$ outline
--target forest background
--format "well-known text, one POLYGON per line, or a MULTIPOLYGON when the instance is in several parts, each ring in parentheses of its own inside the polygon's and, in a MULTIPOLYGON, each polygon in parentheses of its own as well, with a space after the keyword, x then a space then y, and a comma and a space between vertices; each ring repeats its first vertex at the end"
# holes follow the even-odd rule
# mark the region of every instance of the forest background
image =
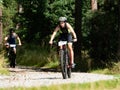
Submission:
MULTIPOLYGON (((50 37, 55 27, 58 23, 58 17, 63 16, 67 17, 67 20, 73 27, 74 28, 78 38, 78 42, 74 43, 75 59, 76 66, 76 70, 84 71, 88 71, 92 69, 104 68, 108 67, 110 68, 115 64, 113 63, 119 62, 120 58, 120 17, 119 19, 120 13, 119 15, 120 7, 119 0, 97 0, 97 10, 92 11, 91 6, 91 1, 89 0, 0 0, 0 6, 2 10, 2 17, 1 19, 3 27, 3 38, 8 34, 8 30, 12 27, 16 28, 16 32, 20 37, 22 41, 23 45, 21 45, 23 46, 18 48, 17 63, 20 65, 26 65, 40 67, 46 66, 46 67, 50 65, 50 66, 54 67, 58 65, 58 59, 56 47, 55 48, 51 48, 48 42, 49 42, 50 37)), ((56 39, 57 41, 57 36, 56 39)))

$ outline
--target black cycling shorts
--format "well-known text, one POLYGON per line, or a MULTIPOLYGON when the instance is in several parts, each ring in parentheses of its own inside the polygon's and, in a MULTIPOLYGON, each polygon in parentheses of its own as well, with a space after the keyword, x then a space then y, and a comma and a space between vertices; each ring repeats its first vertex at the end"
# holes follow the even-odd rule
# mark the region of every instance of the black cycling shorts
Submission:
POLYGON ((59 41, 63 41, 72 42, 72 37, 71 33, 62 33, 61 35, 60 33, 59 41))

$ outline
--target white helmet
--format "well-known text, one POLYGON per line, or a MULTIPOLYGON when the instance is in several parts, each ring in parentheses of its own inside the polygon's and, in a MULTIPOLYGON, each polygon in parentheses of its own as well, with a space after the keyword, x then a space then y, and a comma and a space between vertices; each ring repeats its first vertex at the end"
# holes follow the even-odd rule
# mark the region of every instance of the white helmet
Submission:
POLYGON ((67 18, 65 17, 59 17, 59 22, 63 22, 67 21, 67 18))

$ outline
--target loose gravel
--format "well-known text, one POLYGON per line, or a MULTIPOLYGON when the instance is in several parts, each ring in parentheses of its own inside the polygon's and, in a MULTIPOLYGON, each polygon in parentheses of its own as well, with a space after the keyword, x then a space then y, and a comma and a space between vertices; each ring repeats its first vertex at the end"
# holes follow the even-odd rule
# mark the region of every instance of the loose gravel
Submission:
POLYGON ((10 69, 10 75, 6 76, 8 75, 0 75, 0 88, 11 87, 26 87, 41 86, 46 86, 60 84, 76 83, 84 83, 97 81, 102 80, 108 80, 113 79, 115 78, 111 75, 96 74, 88 73, 74 73, 73 71, 72 76, 72 78, 68 79, 63 79, 61 73, 59 72, 48 72, 40 71, 25 69, 16 68, 14 69, 10 68, 9 71, 10 69))

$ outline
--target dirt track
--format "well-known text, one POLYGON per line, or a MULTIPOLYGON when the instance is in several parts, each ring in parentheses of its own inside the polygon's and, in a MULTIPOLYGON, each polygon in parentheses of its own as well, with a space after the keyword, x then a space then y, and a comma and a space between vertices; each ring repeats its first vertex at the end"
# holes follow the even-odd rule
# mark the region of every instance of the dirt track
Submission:
POLYGON ((52 85, 60 84, 71 83, 82 83, 91 82, 95 81, 102 80, 114 79, 115 78, 111 75, 94 74, 90 73, 72 73, 72 78, 70 79, 62 79, 62 76, 60 72, 50 72, 38 70, 27 69, 15 68, 16 69, 9 68, 10 72, 11 72, 9 76, 1 75, 0 76, 0 88, 3 87, 3 88, 6 87, 11 87, 18 86, 27 87, 36 86, 40 86, 47 85, 45 86, 52 85))

